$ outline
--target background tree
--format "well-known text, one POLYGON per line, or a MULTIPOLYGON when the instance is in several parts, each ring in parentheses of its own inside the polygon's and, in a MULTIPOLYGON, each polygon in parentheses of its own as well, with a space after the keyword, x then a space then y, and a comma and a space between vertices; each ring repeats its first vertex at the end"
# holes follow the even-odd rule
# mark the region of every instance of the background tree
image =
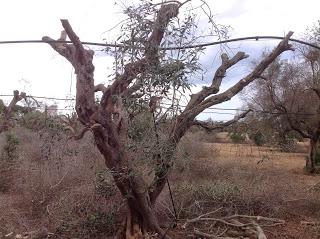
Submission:
POLYGON ((145 101, 150 100, 152 96, 163 97, 188 87, 189 85, 188 77, 193 76, 196 69, 197 57, 195 50, 188 51, 182 47, 181 51, 185 51, 184 56, 194 56, 190 58, 181 58, 177 51, 174 60, 160 48, 169 39, 188 39, 188 27, 183 27, 177 23, 179 10, 184 4, 174 1, 161 4, 148 3, 136 8, 128 8, 128 14, 134 24, 128 26, 132 33, 122 42, 127 43, 131 39, 131 47, 126 48, 132 55, 123 50, 123 56, 119 60, 121 64, 117 63, 113 80, 108 87, 101 84, 95 86, 94 81, 93 51, 85 49, 67 20, 61 20, 63 27, 72 44, 59 43, 48 37, 42 37, 53 49, 66 58, 73 66, 77 75, 76 110, 80 121, 85 127, 85 131, 92 131, 97 147, 105 159, 106 166, 110 169, 116 184, 127 204, 128 210, 124 229, 118 237, 133 238, 140 238, 148 231, 155 231, 163 237, 167 237, 166 233, 160 228, 155 212, 156 201, 163 189, 174 159, 174 153, 178 143, 189 128, 194 125, 196 116, 209 107, 229 100, 254 80, 260 77, 264 70, 283 52, 292 48, 288 41, 293 32, 290 32, 280 44, 256 66, 253 71, 224 92, 219 93, 221 83, 228 69, 249 56, 243 52, 239 52, 230 59, 227 54, 221 54, 221 64, 215 72, 210 85, 205 87, 196 94, 192 94, 187 106, 183 109, 172 111, 173 107, 166 111, 158 113, 151 111, 157 124, 165 119, 169 128, 164 137, 155 141, 158 149, 151 153, 149 159, 154 167, 152 180, 145 177, 140 169, 135 167, 135 163, 141 155, 133 154, 131 150, 132 137, 130 137, 130 118, 134 118, 133 107, 126 107, 129 101, 145 101), (98 90, 103 93, 100 102, 95 102, 95 94, 98 90), (149 18, 153 13, 157 14, 153 18, 149 18), (134 43, 143 47, 135 47, 134 43))
POLYGON ((309 156, 306 161, 306 167, 307 171, 312 173, 315 171, 316 155, 320 134, 320 107, 319 60, 319 51, 307 49, 307 53, 302 55, 298 59, 289 61, 279 59, 271 64, 265 72, 259 81, 255 82, 252 88, 254 92, 250 100, 250 105, 261 111, 260 116, 269 119, 265 122, 274 127, 278 134, 285 139, 290 131, 296 131, 301 137, 310 139, 310 149, 309 156))
POLYGON ((0 133, 1 133, 8 130, 12 124, 12 118, 14 115, 14 113, 16 110, 17 105, 16 104, 23 99, 26 99, 27 98, 25 93, 23 92, 19 93, 18 89, 13 92, 13 97, 11 101, 8 106, 5 106, 2 100, 0 102, 0 133))

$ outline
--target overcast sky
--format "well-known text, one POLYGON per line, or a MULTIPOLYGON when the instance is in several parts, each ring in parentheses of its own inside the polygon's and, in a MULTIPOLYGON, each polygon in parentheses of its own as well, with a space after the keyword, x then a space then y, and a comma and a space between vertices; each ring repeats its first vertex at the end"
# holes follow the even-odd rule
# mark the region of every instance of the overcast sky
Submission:
MULTIPOLYGON (((82 41, 103 42, 103 38, 114 39, 114 35, 103 33, 123 18, 119 2, 115 5, 113 0, 57 0, 53 1, 41 0, 2 0, 0 17, 1 27, 0 41, 9 40, 19 40, 40 39, 45 35, 57 38, 62 28, 59 19, 67 18, 82 41)), ((319 19, 320 0, 314 0, 297 1, 275 0, 208 0, 215 18, 218 23, 230 25, 232 29, 230 33, 231 38, 236 37, 256 35, 273 35, 282 36, 290 30, 295 32, 294 38, 298 38, 305 29, 319 19)), ((71 65, 48 46, 44 44, 24 44, 22 45, 0 45, 1 85, 0 94, 10 94, 14 89, 23 90, 28 94, 52 97, 65 97, 75 92, 75 78, 71 65)), ((250 41, 230 45, 235 50, 245 50, 253 57, 257 57, 264 49, 272 47, 277 41, 264 41, 260 42, 250 41)), ((106 82, 111 69, 111 57, 101 56, 94 59, 95 69, 95 79, 96 83, 106 82)), ((219 58, 216 56, 219 48, 213 47, 207 49, 206 55, 201 60, 208 69, 208 74, 212 74, 219 58)), ((232 85, 238 77, 240 70, 234 69, 224 83, 223 88, 232 85)), ((210 117, 217 120, 230 118, 230 115, 208 114, 202 117, 210 117)), ((222 107, 240 107, 239 98, 227 103, 222 107)), ((246 70, 243 63, 239 68, 243 74, 246 70)), ((191 0, 194 7, 199 4, 199 0, 191 0)), ((128 5, 131 1, 124 1, 128 5)))

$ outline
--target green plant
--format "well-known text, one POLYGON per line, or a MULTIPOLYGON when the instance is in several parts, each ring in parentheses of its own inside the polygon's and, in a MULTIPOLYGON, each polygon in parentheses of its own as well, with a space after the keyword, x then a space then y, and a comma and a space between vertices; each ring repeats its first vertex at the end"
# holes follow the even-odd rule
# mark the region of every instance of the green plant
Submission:
POLYGON ((236 132, 232 132, 230 135, 230 139, 231 139, 233 143, 243 143, 245 140, 245 135, 241 133, 236 132))
POLYGON ((44 129, 44 128, 49 129, 61 131, 65 130, 64 129, 64 127, 62 123, 58 120, 53 117, 51 117, 39 111, 30 111, 23 115, 19 121, 20 125, 28 129, 35 130, 33 131, 38 131, 44 129))
POLYGON ((99 194, 108 199, 109 198, 110 198, 116 194, 116 187, 113 182, 111 174, 106 170, 99 172, 96 174, 95 185, 95 189, 98 193, 99 194))
POLYGON ((128 129, 128 136, 134 141, 140 142, 146 139, 146 137, 150 139, 150 135, 152 135, 154 131, 153 121, 152 118, 152 114, 147 111, 143 111, 138 114, 130 121, 128 129))
POLYGON ((17 149, 19 144, 19 140, 18 139, 15 135, 11 134, 7 134, 5 140, 5 144, 2 149, 0 160, 0 190, 1 192, 5 192, 9 190, 14 174, 15 169, 16 161, 18 157, 17 153, 17 149))
POLYGON ((231 201, 235 198, 239 196, 242 189, 237 185, 231 182, 225 181, 219 181, 213 182, 210 181, 199 184, 184 183, 175 188, 174 191, 176 195, 176 198, 184 196, 184 197, 189 199, 190 203, 193 203, 194 200, 207 200, 217 202, 224 202, 231 201))
POLYGON ((12 161, 17 158, 17 148, 19 144, 19 140, 18 139, 15 135, 11 134, 7 134, 6 137, 6 143, 3 148, 3 158, 4 156, 7 160, 12 161))
POLYGON ((260 132, 256 132, 258 133, 254 133, 251 137, 251 138, 257 146, 261 146, 265 144, 266 142, 266 137, 260 132))

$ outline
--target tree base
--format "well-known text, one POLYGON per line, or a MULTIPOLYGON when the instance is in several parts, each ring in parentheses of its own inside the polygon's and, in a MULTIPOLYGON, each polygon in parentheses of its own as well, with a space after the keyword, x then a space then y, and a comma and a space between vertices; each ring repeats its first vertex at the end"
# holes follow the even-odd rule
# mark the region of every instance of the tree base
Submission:
POLYGON ((145 226, 142 223, 140 224, 136 222, 133 222, 133 219, 130 213, 129 213, 123 223, 121 227, 116 235, 114 239, 148 239, 155 238, 168 239, 172 239, 160 228, 159 227, 156 231, 152 230, 150 230, 151 234, 147 231, 145 226))

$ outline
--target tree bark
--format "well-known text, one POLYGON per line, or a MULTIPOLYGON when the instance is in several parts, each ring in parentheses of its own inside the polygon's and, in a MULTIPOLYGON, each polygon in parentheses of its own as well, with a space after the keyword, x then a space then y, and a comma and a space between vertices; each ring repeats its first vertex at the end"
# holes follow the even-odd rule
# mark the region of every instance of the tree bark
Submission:
POLYGON ((310 144, 309 155, 306 159, 306 169, 308 173, 315 173, 316 165, 316 156, 318 143, 318 139, 316 138, 310 138, 310 144))

